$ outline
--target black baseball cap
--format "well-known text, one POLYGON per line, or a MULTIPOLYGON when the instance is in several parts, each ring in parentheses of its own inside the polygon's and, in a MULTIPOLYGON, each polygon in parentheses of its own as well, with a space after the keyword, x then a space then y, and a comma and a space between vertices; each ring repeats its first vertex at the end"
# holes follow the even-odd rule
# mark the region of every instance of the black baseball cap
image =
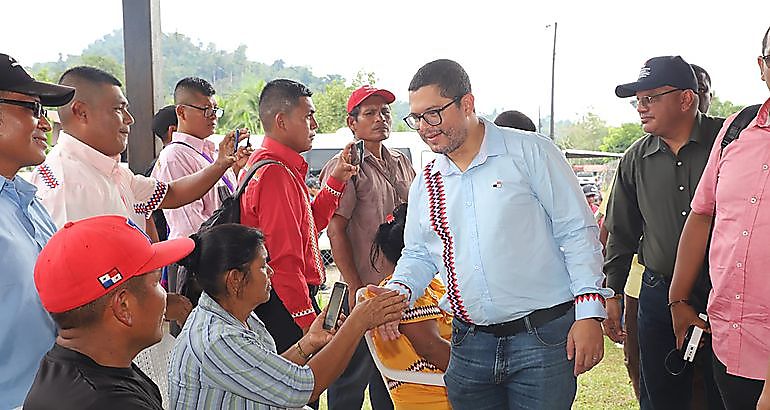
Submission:
POLYGON ((615 93, 618 97, 623 98, 634 96, 636 92, 654 89, 665 86, 670 86, 680 89, 689 89, 697 92, 698 86, 697 79, 691 66, 680 56, 662 56, 649 59, 642 68, 637 81, 630 83, 619 85, 615 88, 615 93))
POLYGON ((67 104, 73 97, 75 92, 75 88, 49 83, 35 81, 14 58, 6 54, 0 53, 0 90, 15 92, 40 98, 40 102, 43 106, 56 107, 67 104))
POLYGON ((601 194, 597 186, 593 184, 587 184, 582 186, 582 188, 583 192, 586 197, 596 195, 601 195, 601 194))

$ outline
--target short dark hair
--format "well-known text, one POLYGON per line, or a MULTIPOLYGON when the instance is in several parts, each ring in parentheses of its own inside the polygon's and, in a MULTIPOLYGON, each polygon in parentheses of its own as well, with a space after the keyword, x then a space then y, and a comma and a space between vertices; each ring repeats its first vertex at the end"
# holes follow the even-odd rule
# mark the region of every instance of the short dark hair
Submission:
POLYGON ((711 84, 711 79, 709 73, 703 68, 695 64, 690 64, 696 76, 696 79, 699 74, 703 74, 710 84, 711 84))
POLYGON ((495 124, 499 126, 535 132, 536 128, 532 120, 527 115, 515 110, 508 110, 510 111, 505 111, 499 114, 494 121, 495 124))
POLYGON ((265 131, 272 130, 275 115, 281 112, 285 113, 289 111, 297 105, 299 99, 303 97, 312 97, 312 91, 305 85, 296 81, 285 79, 278 79, 268 82, 260 93, 259 102, 259 116, 265 131))
POLYGON ((360 113, 361 109, 360 104, 356 106, 347 114, 355 120, 357 120, 357 118, 360 113))
POLYGON ((59 329, 63 330, 77 328, 86 328, 97 323, 102 315, 109 302, 116 293, 124 289, 140 297, 144 297, 143 275, 139 275, 131 278, 113 290, 101 297, 87 304, 65 312, 55 313, 49 313, 59 329))
POLYGON ((152 126, 153 132, 158 138, 164 139, 170 126, 178 126, 178 121, 176 113, 176 105, 169 105, 160 109, 153 117, 152 126))
POLYGON ((770 28, 769 26, 763 38, 762 43, 762 48, 761 55, 765 55, 767 49, 769 37, 770 37, 770 28))
POLYGON ((72 77, 76 79, 81 80, 94 84, 100 84, 113 85, 118 87, 122 87, 122 83, 113 75, 99 68, 88 66, 76 66, 65 71, 60 77, 58 83, 62 84, 67 80, 72 77))
MULTIPOLYGON (((415 91, 425 86, 434 85, 438 86, 441 96, 448 98, 452 98, 461 97, 471 92, 471 84, 468 75, 461 65, 454 61, 446 59, 440 59, 428 63, 421 67, 414 76, 409 84, 408 91, 415 91)), ((459 98, 457 103, 459 106, 459 98)))
POLYGON ((216 92, 212 85, 206 80, 199 77, 185 77, 177 82, 174 91, 174 99, 175 103, 179 104, 180 94, 183 91, 191 91, 200 93, 204 96, 209 97, 216 94, 216 92))
POLYGON ((390 263, 396 264, 400 258, 404 245, 404 230, 406 221, 407 209, 407 204, 404 203, 397 206, 393 211, 391 221, 383 223, 379 226, 374 239, 370 253, 370 263, 377 271, 376 262, 381 252, 390 263))
POLYGON ((177 263, 184 266, 197 281, 201 288, 210 296, 216 299, 225 295, 226 291, 223 280, 224 274, 234 268, 246 273, 250 264, 257 258, 259 248, 264 245, 264 235, 260 230, 239 224, 222 224, 202 231, 191 236, 195 243, 195 248, 191 254, 177 263))

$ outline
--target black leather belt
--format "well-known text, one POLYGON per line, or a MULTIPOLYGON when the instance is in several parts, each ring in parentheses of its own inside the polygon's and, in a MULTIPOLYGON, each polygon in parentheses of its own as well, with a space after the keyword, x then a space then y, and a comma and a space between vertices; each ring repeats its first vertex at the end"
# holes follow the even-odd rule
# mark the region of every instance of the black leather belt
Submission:
POLYGON ((528 330, 524 319, 528 319, 531 327, 540 327, 551 321, 561 317, 567 313, 574 305, 574 301, 570 301, 548 308, 534 311, 527 316, 514 320, 498 324, 488 325, 474 325, 463 321, 455 317, 455 319, 479 331, 492 334, 497 337, 503 337, 512 336, 523 331, 528 330))

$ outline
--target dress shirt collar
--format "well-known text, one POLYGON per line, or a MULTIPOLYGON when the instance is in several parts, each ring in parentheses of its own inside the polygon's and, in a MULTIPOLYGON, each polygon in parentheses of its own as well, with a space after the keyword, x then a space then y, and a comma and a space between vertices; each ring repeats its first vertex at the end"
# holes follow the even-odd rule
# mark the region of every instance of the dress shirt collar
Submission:
MULTIPOLYGON (((697 143, 701 143, 703 139, 700 131, 700 127, 703 113, 697 112, 691 132, 689 138, 688 144, 691 142, 697 143)), ((661 137, 657 136, 653 136, 654 140, 652 142, 647 148, 643 156, 645 158, 657 152, 663 148, 665 144, 661 137)))
POLYGON ((107 156, 79 140, 75 137, 61 131, 57 144, 63 152, 74 156, 85 164, 89 164, 105 175, 110 175, 114 169, 118 167, 120 156, 111 157, 107 156))
MULTIPOLYGON (((501 155, 505 154, 506 150, 504 136, 499 127, 483 118, 479 118, 484 127, 484 134, 482 142, 478 152, 467 169, 469 170, 474 167, 485 163, 488 157, 501 155)), ((445 155, 438 155, 433 166, 431 173, 441 172, 441 174, 445 176, 461 172, 453 162, 445 155)))
POLYGON ((6 192, 10 195, 18 198, 19 204, 22 208, 27 207, 30 205, 37 191, 36 187, 19 176, 18 175, 10 180, 3 176, 0 176, 0 193, 6 192), (17 194, 11 194, 11 190, 15 191, 17 194))
MULTIPOLYGON (((243 328, 244 324, 227 311, 204 291, 201 296, 198 302, 199 308, 222 319, 228 324, 234 326, 243 328)), ((252 312, 249 317, 250 319, 254 313, 252 312)))
POLYGON ((214 152, 214 143, 206 139, 202 139, 189 134, 177 131, 172 134, 172 142, 180 142, 188 145, 192 147, 199 152, 205 152, 210 153, 214 152))
POLYGON ((755 125, 759 127, 764 128, 770 127, 770 120, 769 116, 770 106, 770 99, 767 99, 760 109, 757 116, 755 125))
POLYGON ((304 158, 298 153, 287 146, 266 135, 263 140, 262 147, 271 152, 280 162, 303 175, 306 173, 308 165, 304 158))

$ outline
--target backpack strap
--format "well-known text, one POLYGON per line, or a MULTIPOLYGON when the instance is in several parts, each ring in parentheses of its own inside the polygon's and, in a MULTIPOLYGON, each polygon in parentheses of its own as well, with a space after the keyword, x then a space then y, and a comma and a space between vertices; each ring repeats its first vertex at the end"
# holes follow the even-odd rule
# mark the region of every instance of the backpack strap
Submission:
POLYGON ((237 190, 234 195, 234 200, 239 200, 248 185, 250 181, 256 173, 258 169, 265 165, 274 164, 280 164, 280 162, 275 160, 269 159, 263 159, 253 164, 251 168, 242 182, 239 186, 237 190))
POLYGON ((740 134, 751 122, 757 115, 761 105, 757 104, 746 107, 740 111, 738 115, 733 120, 729 126, 721 142, 721 146, 720 155, 729 144, 738 138, 740 134))

